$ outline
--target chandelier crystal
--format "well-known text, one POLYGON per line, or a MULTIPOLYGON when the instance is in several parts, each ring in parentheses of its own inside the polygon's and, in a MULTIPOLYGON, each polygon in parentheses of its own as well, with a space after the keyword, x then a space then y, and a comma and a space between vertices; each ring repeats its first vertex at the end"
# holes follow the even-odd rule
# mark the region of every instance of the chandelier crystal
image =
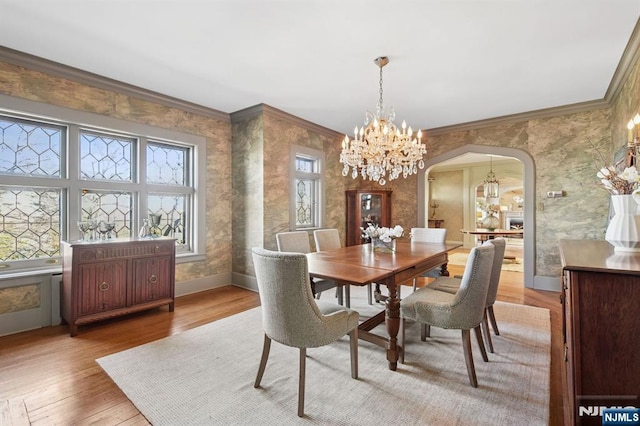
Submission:
POLYGON ((378 57, 373 61, 380 68, 379 91, 380 95, 375 114, 367 111, 365 115, 364 126, 355 128, 353 141, 346 135, 342 145, 342 151, 340 155, 340 162, 344 164, 342 174, 346 177, 351 169, 352 178, 356 179, 360 175, 365 179, 376 181, 381 185, 386 185, 387 179, 391 181, 401 176, 405 178, 410 175, 417 174, 418 168, 423 169, 425 165, 422 157, 426 152, 426 147, 421 141, 422 133, 419 129, 415 137, 411 128, 403 121, 400 129, 394 124, 395 112, 391 107, 387 113, 383 105, 383 90, 382 69, 389 61, 387 57, 378 57))
POLYGON ((499 182, 496 177, 492 169, 492 158, 490 155, 490 169, 484 182, 484 195, 487 200, 491 198, 499 198, 499 182))

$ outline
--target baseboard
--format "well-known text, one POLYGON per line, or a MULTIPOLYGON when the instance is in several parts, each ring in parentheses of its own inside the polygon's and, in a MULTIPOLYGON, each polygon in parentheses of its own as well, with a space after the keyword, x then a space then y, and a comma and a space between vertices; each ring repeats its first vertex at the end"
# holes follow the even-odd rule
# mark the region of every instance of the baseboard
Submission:
POLYGON ((175 296, 178 297, 186 295, 216 288, 228 285, 231 283, 231 273, 226 273, 213 276, 209 276, 191 280, 176 282, 175 289, 175 296))
POLYGON ((235 286, 254 291, 258 292, 258 289, 256 277, 250 276, 243 274, 237 273, 233 273, 232 281, 235 286))
POLYGON ((534 276, 534 284, 533 289, 538 290, 553 291, 560 292, 562 288, 562 280, 560 277, 540 276, 534 276))

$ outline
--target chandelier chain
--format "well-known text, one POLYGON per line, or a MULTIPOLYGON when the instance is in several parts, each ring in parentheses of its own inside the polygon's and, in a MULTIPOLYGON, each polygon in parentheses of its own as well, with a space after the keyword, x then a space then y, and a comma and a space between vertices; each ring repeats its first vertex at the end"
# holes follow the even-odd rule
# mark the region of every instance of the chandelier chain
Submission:
POLYGON ((379 107, 382 108, 383 106, 383 68, 384 67, 380 66, 379 89, 379 107))

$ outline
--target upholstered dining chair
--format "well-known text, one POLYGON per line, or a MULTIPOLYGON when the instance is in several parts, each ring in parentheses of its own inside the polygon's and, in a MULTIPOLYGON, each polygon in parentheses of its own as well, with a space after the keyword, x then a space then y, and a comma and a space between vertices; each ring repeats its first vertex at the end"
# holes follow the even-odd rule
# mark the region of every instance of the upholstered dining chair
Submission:
POLYGON ((254 387, 259 388, 266 367, 272 339, 286 346, 299 348, 299 364, 298 416, 302 417, 304 413, 306 362, 306 349, 327 345, 334 342, 349 333, 350 338, 351 377, 358 379, 358 334, 359 312, 334 304, 315 301, 311 289, 306 255, 299 253, 290 253, 270 251, 262 248, 252 248, 252 255, 260 296, 264 334, 263 351, 254 387))
POLYGON ((430 332, 430 326, 448 329, 461 329, 463 349, 469 380, 473 387, 477 387, 477 380, 471 347, 470 330, 474 330, 484 362, 488 359, 482 338, 481 327, 493 261, 495 249, 492 245, 471 248, 458 291, 453 294, 425 287, 419 289, 401 301, 400 308, 402 320, 400 338, 402 350, 400 354, 400 361, 404 364, 405 352, 405 332, 407 320, 413 320, 421 324, 421 340, 425 341, 430 332))
MULTIPOLYGON (((316 249, 316 251, 323 251, 337 249, 341 247, 340 235, 338 229, 326 229, 314 230, 314 238, 316 249)), ((346 284, 344 287, 344 297, 346 306, 350 308, 350 287, 346 284)), ((367 285, 368 303, 370 306, 372 303, 372 284, 367 285)))
MULTIPOLYGON (((440 243, 444 244, 446 242, 447 230, 446 228, 411 228, 411 240, 417 242, 425 242, 440 243)), ((420 276, 436 278, 440 276, 441 266, 438 267, 424 273, 420 276)), ((413 278, 413 291, 416 291, 417 285, 417 278, 413 278)))
MULTIPOLYGON (((486 342, 490 352, 494 354, 494 349, 489 329, 489 321, 491 321, 491 325, 494 331, 495 335, 499 335, 499 332, 493 308, 496 301, 499 284, 506 245, 505 238, 499 238, 491 239, 484 242, 483 245, 489 244, 493 245, 495 250, 486 304, 482 326, 482 330, 484 335, 484 341, 486 342)), ((427 286, 433 289, 452 293, 456 293, 460 285, 461 279, 457 277, 440 277, 427 286)))
MULTIPOLYGON (((305 231, 292 231, 290 232, 282 232, 276 234, 276 239, 278 251, 285 252, 291 252, 307 254, 311 252, 311 248, 309 240, 309 234, 305 231)), ((312 289, 315 297, 319 299, 322 292, 336 287, 336 294, 339 304, 343 306, 343 295, 342 288, 336 282, 329 280, 314 278, 312 281, 312 289)))

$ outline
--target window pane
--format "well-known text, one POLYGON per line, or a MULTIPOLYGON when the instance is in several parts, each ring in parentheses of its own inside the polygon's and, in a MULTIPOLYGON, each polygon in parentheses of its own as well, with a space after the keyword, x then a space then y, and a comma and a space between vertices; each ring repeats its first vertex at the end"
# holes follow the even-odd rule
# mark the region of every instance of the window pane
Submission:
POLYGON ((187 196, 183 195, 169 194, 154 194, 148 196, 148 207, 149 221, 152 234, 157 235, 170 236, 176 238, 178 244, 186 244, 186 236, 188 234, 185 230, 185 213, 187 206, 187 196))
POLYGON ((316 171, 315 168, 316 161, 317 160, 300 157, 296 157, 296 171, 306 172, 308 173, 312 173, 316 171))
POLYGON ((185 185, 185 163, 187 156, 188 149, 179 147, 149 143, 147 146, 147 183, 185 185))
POLYGON ((116 225, 112 234, 116 237, 126 237, 131 236, 131 226, 132 204, 133 197, 131 193, 83 190, 81 202, 81 220, 94 219, 98 221, 112 222, 116 225))
POLYGON ((60 209, 61 191, 54 189, 45 189, 0 187, 0 214, 2 221, 0 228, 0 260, 20 260, 59 256, 60 226, 60 209))
POLYGON ((314 186, 314 180, 310 179, 296 179, 296 226, 314 226, 313 204, 314 198, 314 194, 313 190, 314 186))
POLYGON ((61 165, 61 159, 60 152, 65 133, 63 127, 45 125, 19 121, 6 117, 0 117, 0 173, 5 174, 60 177, 61 165))
POLYGON ((81 159, 80 170, 82 179, 119 181, 132 182, 132 151, 134 143, 133 139, 97 134, 82 132, 80 136, 80 151, 81 159))

